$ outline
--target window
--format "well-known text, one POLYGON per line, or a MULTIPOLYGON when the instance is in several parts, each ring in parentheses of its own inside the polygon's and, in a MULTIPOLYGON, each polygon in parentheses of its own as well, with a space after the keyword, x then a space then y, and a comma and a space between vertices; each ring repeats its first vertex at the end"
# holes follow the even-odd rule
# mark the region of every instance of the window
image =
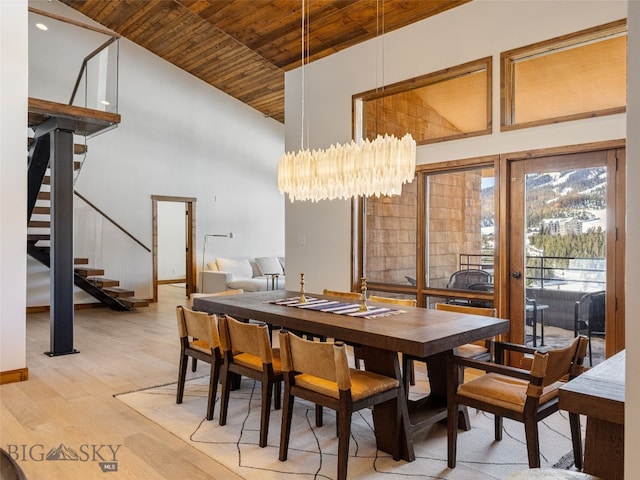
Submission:
POLYGON ((620 21, 510 51, 501 54, 503 92, 502 97, 502 129, 525 127, 624 112, 626 107, 626 54, 627 38, 625 21, 620 21))
POLYGON ((434 142, 490 133, 491 129, 491 57, 483 59, 395 84, 354 96, 355 128, 356 134, 355 138, 374 138, 379 134, 393 134, 401 138, 409 131, 419 145, 434 142))
POLYGON ((494 205, 494 157, 449 163, 445 170, 427 166, 418 167, 417 178, 410 184, 405 184, 401 195, 361 200, 363 249, 360 253, 362 268, 357 277, 364 276, 370 289, 377 291, 399 293, 418 293, 418 301, 421 306, 427 297, 419 293, 451 298, 465 298, 480 302, 491 302, 493 297, 494 243, 495 210, 494 205), (450 282, 454 272, 471 269, 469 276, 475 279, 467 285, 450 282), (476 288, 478 283, 489 284, 491 288, 476 288))

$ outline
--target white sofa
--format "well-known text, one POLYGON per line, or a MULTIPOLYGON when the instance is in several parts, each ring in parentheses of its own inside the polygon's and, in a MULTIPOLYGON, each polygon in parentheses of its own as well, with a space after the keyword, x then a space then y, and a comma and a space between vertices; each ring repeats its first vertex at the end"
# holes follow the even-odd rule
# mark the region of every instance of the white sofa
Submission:
POLYGON ((284 257, 271 257, 241 258, 216 258, 215 262, 207 262, 206 269, 202 272, 201 293, 215 293, 232 289, 241 289, 247 292, 265 291, 273 288, 283 290, 285 283, 284 257))

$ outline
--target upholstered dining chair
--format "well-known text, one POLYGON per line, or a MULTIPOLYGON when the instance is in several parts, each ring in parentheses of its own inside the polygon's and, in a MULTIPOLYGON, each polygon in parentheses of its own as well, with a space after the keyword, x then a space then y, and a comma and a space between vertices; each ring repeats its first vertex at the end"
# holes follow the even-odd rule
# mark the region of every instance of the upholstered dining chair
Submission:
MULTIPOLYGON (((351 432, 351 421, 353 412, 396 398, 396 419, 397 431, 391 433, 400 441, 400 383, 395 379, 374 373, 353 369, 348 366, 346 347, 344 343, 315 342, 303 339, 286 331, 280 331, 280 344, 285 385, 280 444, 279 460, 287 461, 294 402, 295 396, 336 411, 338 432, 338 480, 346 480, 347 476, 349 443, 351 432)), ((400 459, 400 448, 394 454, 395 461, 400 459)))
POLYGON ((388 297, 373 295, 369 295, 368 300, 372 302, 377 302, 402 306, 410 306, 414 307, 417 305, 417 301, 412 298, 400 298, 388 297))
MULTIPOLYGON (((588 339, 580 335, 567 347, 543 351, 519 345, 495 342, 495 364, 452 355, 448 371, 448 466, 453 469, 456 465, 457 419, 460 406, 464 405, 495 414, 495 439, 499 441, 502 437, 502 418, 506 417, 524 423, 529 467, 534 468, 540 467, 540 452, 538 434, 538 422, 558 410, 558 388, 566 381, 582 373, 588 339), (504 354, 506 350, 533 355, 530 371, 503 365, 504 354), (472 367, 486 372, 485 374, 459 385, 459 371, 460 367, 472 367)), ((580 468, 582 461, 580 423, 578 415, 572 415, 570 419, 570 423, 576 467, 580 468)))
MULTIPOLYGON (((491 360, 491 339, 487 339, 476 342, 459 346, 455 350, 455 354, 462 357, 488 361, 491 360)), ((485 316, 496 317, 496 308, 477 307, 464 305, 440 303, 435 303, 435 309, 437 310, 461 313, 485 316)), ((409 385, 414 383, 410 381, 413 372, 413 361, 426 361, 426 358, 407 356, 403 356, 403 378, 405 391, 408 395, 409 385)))
POLYGON ((324 288, 323 295, 342 298, 352 300, 358 300, 361 298, 361 294, 356 292, 339 291, 327 289, 324 288))
POLYGON ((213 418, 217 389, 222 361, 216 316, 203 312, 194 311, 184 306, 177 306, 176 311, 181 347, 176 403, 181 404, 183 400, 188 360, 191 356, 194 366, 197 358, 210 364, 210 373, 208 399, 206 417, 208 421, 213 418))
MULTIPOLYGON (((223 291, 214 293, 194 293, 190 294, 189 301, 189 308, 193 308, 194 299, 199 298, 216 297, 220 296, 235 295, 244 293, 243 289, 231 289, 223 291)), ((192 372, 195 372, 197 369, 197 358, 192 356, 192 372)))
POLYGON ((267 324, 243 323, 229 316, 221 316, 219 320, 220 340, 224 362, 222 370, 222 395, 219 421, 220 425, 226 425, 230 392, 232 388, 233 374, 249 377, 261 382, 262 387, 261 400, 261 416, 259 445, 264 448, 267 444, 272 392, 274 392, 274 409, 281 409, 281 400, 282 374, 279 349, 272 349, 267 324))

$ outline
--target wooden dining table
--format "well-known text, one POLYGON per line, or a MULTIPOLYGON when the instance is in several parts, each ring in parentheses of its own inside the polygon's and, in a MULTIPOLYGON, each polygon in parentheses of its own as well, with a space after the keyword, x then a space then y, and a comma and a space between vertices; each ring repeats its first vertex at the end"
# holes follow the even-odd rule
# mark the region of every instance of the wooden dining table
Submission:
POLYGON ((583 471, 605 480, 624 480, 624 435, 626 350, 623 350, 563 385, 559 390, 559 407, 572 413, 586 416, 587 422, 586 426, 583 471))
MULTIPOLYGON (((372 409, 377 448, 391 454, 399 453, 400 457, 408 461, 415 460, 413 443, 415 435, 424 428, 447 418, 447 360, 455 348, 461 345, 509 332, 509 322, 503 319, 415 307, 394 307, 391 315, 372 318, 359 317, 274 304, 278 300, 300 297, 300 292, 278 290, 229 296, 200 297, 194 299, 194 309, 211 313, 224 314, 240 319, 252 319, 289 330, 308 333, 318 337, 336 338, 348 343, 360 346, 366 370, 389 376, 398 379, 402 388, 402 374, 398 358, 398 352, 417 357, 426 357, 430 386, 430 395, 415 401, 401 400, 398 406, 393 399, 372 409), (400 407, 401 439, 394 438, 397 429, 395 409, 400 407)), ((318 294, 306 294, 306 299, 331 298, 318 294)), ((368 302, 371 307, 384 305, 368 302)), ((401 399, 408 398, 403 390, 401 399)))

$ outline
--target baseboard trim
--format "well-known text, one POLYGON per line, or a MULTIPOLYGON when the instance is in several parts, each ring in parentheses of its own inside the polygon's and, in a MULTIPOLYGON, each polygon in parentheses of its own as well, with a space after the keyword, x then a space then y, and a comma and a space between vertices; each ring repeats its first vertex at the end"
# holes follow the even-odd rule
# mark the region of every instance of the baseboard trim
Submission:
POLYGON ((27 366, 20 369, 8 371, 0 372, 0 385, 28 380, 29 375, 27 366))
POLYGON ((180 278, 176 279, 172 279, 162 280, 158 280, 157 283, 158 285, 171 284, 186 283, 186 279, 184 278, 180 278))
MULTIPOLYGON (((99 303, 90 303, 86 304, 74 304, 74 310, 78 310, 96 308, 106 308, 105 304, 99 303)), ((47 312, 50 311, 50 306, 34 306, 26 307, 26 314, 47 312)))

